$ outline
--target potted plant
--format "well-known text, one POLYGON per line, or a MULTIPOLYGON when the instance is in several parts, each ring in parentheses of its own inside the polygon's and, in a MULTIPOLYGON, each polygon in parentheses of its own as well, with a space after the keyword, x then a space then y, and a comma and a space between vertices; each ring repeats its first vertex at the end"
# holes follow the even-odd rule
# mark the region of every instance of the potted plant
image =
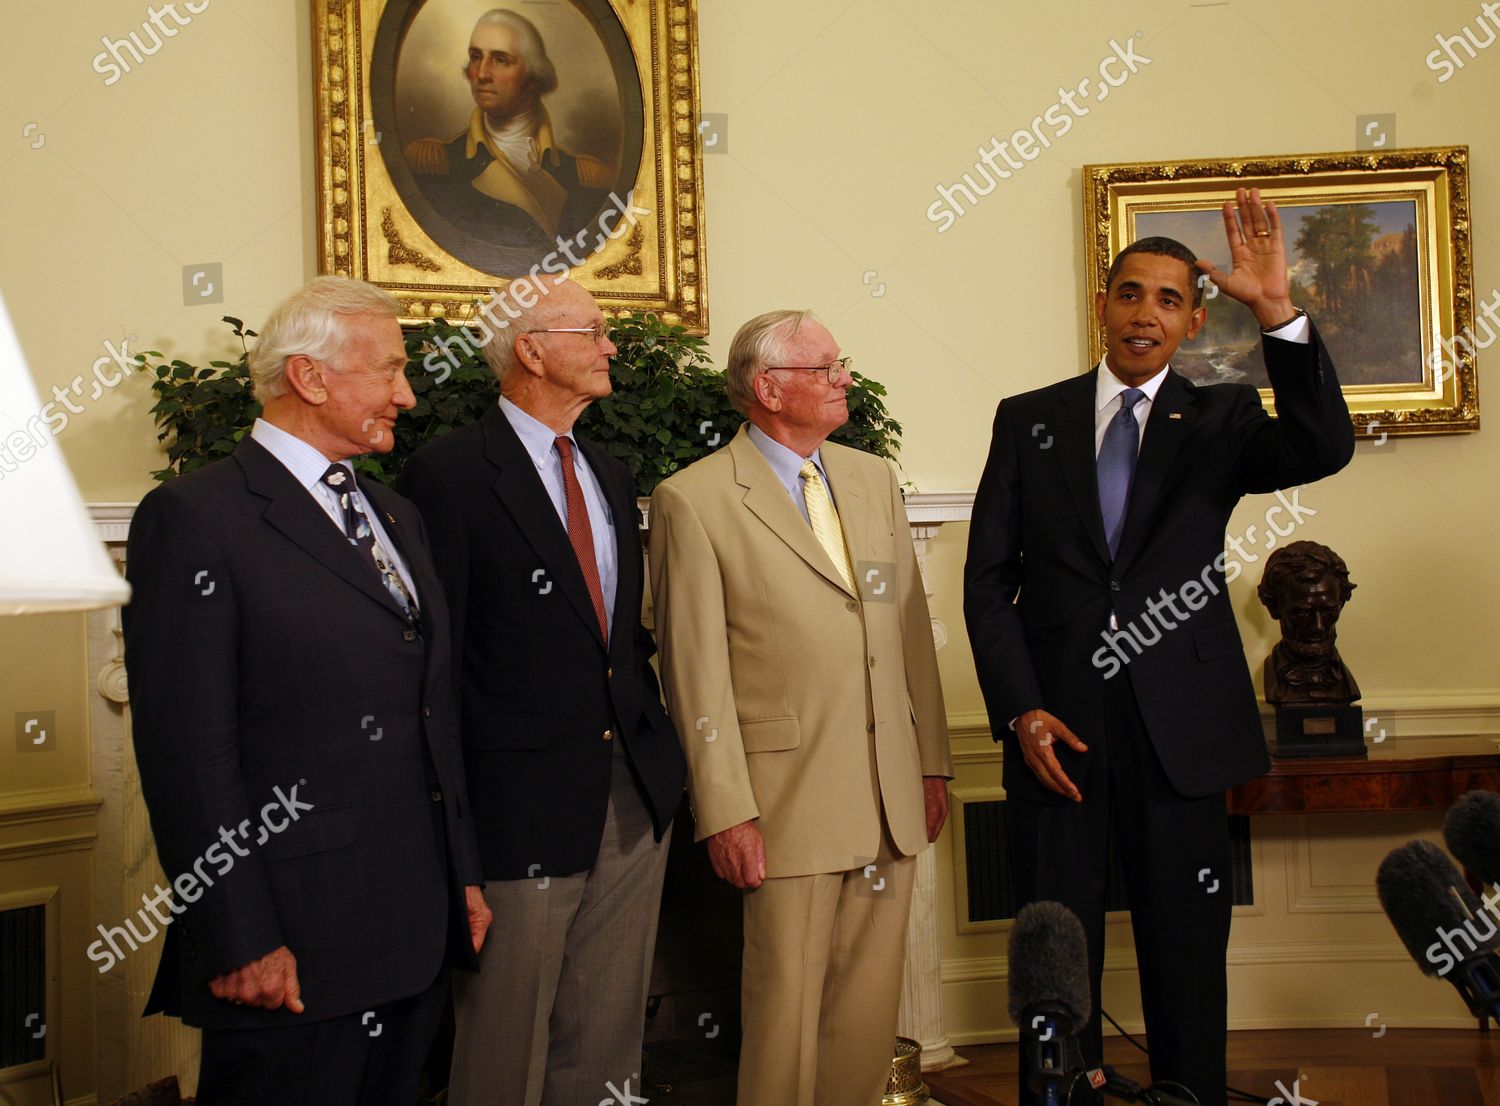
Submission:
MULTIPOLYGON (((711 366, 704 339, 648 313, 631 313, 613 319, 611 337, 618 351, 611 363, 614 393, 590 406, 577 423, 580 433, 600 443, 631 469, 639 496, 647 497, 663 478, 725 444, 744 419, 728 402, 722 374, 711 366)), ((246 339, 256 336, 238 318, 225 317, 243 351, 236 361, 215 360, 202 367, 149 350, 136 356, 139 369, 151 375, 156 401, 151 410, 168 454, 168 466, 152 474, 159 481, 186 473, 231 453, 261 411, 251 393, 246 339)), ((477 420, 497 396, 497 384, 471 334, 458 325, 437 318, 407 332, 408 374, 417 404, 396 422, 394 447, 389 453, 365 455, 354 463, 360 473, 394 485, 406 458, 427 441, 477 420)), ((830 438, 894 460, 902 428, 885 410, 882 385, 856 373, 848 391, 849 421, 830 438)))

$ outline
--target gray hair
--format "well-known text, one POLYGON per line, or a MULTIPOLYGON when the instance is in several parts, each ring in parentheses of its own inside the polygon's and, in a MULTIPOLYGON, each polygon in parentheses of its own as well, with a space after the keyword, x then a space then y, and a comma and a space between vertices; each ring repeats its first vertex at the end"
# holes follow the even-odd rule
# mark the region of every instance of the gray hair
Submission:
POLYGON ((273 309, 247 359, 255 397, 261 404, 286 394, 285 365, 288 358, 298 354, 333 363, 345 339, 344 316, 366 314, 398 318, 401 306, 394 296, 366 282, 338 276, 319 276, 287 297, 273 309))
POLYGON ((517 12, 497 7, 486 12, 476 20, 475 29, 484 24, 493 24, 508 28, 517 34, 519 52, 527 72, 527 79, 538 97, 550 93, 559 86, 554 64, 548 55, 540 33, 532 22, 517 12))
POLYGON ((742 325, 732 340, 728 354, 726 373, 726 387, 731 404, 742 414, 747 414, 754 399, 754 378, 774 361, 779 360, 786 345, 808 320, 818 321, 812 311, 805 309, 780 309, 757 316, 742 325))
POLYGON ((517 364, 515 345, 517 337, 548 322, 549 289, 545 284, 531 283, 538 295, 531 307, 525 307, 511 301, 504 312, 505 318, 494 326, 490 325, 498 296, 508 296, 516 283, 528 282, 530 278, 522 276, 489 301, 481 311, 484 320, 476 320, 475 324, 481 332, 482 350, 485 360, 499 383, 503 386, 507 375, 517 364))

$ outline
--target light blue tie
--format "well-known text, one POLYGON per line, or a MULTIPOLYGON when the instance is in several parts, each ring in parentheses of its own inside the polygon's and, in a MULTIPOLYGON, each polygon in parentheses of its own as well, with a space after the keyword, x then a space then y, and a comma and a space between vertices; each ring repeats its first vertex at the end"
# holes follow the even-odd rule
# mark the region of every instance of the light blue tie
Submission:
POLYGON ((1097 478, 1102 519, 1109 550, 1112 558, 1116 555, 1122 533, 1139 447, 1139 425, 1134 415, 1134 406, 1146 395, 1141 389, 1129 388, 1121 394, 1121 410, 1109 421, 1097 460, 1097 478))

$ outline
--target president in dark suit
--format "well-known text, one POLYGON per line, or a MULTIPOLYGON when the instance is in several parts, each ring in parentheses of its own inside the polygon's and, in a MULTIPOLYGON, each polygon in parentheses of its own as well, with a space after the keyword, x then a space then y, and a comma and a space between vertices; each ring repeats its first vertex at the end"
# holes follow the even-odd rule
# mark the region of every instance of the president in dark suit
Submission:
POLYGON ((123 614, 135 748, 158 853, 177 895, 148 1012, 164 1011, 203 1029, 199 1101, 202 1105, 293 1103, 411 1106, 424 1060, 447 999, 450 964, 474 965, 488 922, 464 781, 452 689, 448 614, 415 508, 374 481, 356 480, 349 458, 390 449, 395 418, 413 404, 395 298, 363 282, 323 276, 275 309, 250 356, 250 370, 265 413, 230 457, 160 486, 142 499, 131 526, 127 562, 134 598, 123 614))
POLYGON ((423 512, 452 609, 460 671, 463 745, 488 900, 507 936, 483 950, 481 975, 458 983, 450 1101, 456 1106, 569 1106, 637 1093, 645 1010, 670 825, 684 786, 685 764, 649 662, 655 647, 641 620, 643 566, 632 480, 627 468, 600 446, 572 432, 575 420, 594 400, 610 394, 609 357, 615 353, 602 312, 581 285, 545 280, 534 304, 493 334, 483 350, 500 383, 501 397, 477 423, 432 442, 414 454, 403 472, 403 487, 423 512))
POLYGON ((1154 1079, 1187 1085, 1206 1106, 1224 1105, 1227 998, 1225 959, 1231 916, 1229 840, 1223 792, 1269 767, 1255 696, 1226 587, 1225 528, 1238 499, 1319 479, 1341 469, 1353 454, 1354 434, 1334 368, 1309 319, 1290 302, 1281 224, 1274 205, 1243 189, 1223 213, 1234 266, 1227 276, 1169 238, 1144 239, 1121 251, 1094 306, 1108 350, 1094 372, 1002 401, 974 509, 965 577, 965 617, 992 728, 1003 740, 1010 859, 1018 907, 1037 900, 1058 900, 1081 917, 1087 938, 1094 1016, 1082 1035, 1084 1058, 1096 1067, 1102 1054, 1099 1017, 1107 846, 1113 836, 1124 866, 1154 1079), (1279 419, 1270 418, 1249 385, 1195 386, 1168 367, 1176 348, 1204 325, 1198 269, 1259 320, 1279 419))

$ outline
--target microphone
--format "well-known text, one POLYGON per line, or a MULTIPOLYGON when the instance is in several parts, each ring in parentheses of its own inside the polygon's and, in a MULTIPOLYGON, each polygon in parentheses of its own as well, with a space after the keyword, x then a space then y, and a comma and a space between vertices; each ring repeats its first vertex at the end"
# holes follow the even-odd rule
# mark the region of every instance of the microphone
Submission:
POLYGON ((1485 883, 1493 886, 1500 883, 1500 794, 1482 790, 1471 790, 1459 798, 1450 809, 1445 820, 1444 837, 1450 852, 1472 873, 1485 883))
POLYGON ((1376 883, 1382 906, 1412 958, 1424 974, 1452 982, 1474 1015, 1500 1018, 1500 959, 1493 946, 1497 936, 1496 913, 1500 908, 1500 894, 1480 903, 1446 855, 1429 841, 1412 841, 1392 851, 1380 865, 1376 883))
POLYGON ((1028 1087, 1049 1106, 1062 1105, 1074 1081, 1083 1074, 1084 1066, 1076 1035, 1090 1020, 1091 1006, 1086 939, 1079 919, 1061 903, 1043 901, 1027 905, 1018 914, 1010 934, 1008 949, 1009 1015, 1020 1029, 1022 1053, 1029 1062, 1028 1087))

